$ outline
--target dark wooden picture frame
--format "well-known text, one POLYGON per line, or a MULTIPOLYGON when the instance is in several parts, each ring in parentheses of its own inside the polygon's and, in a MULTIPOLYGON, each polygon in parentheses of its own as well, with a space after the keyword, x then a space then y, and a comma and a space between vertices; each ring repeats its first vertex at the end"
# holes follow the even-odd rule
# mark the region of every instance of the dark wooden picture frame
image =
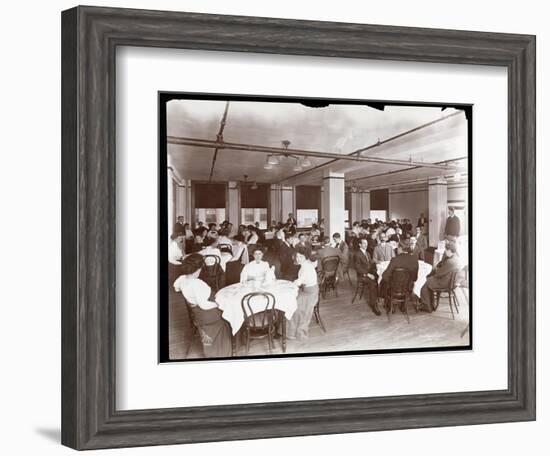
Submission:
POLYGON ((76 449, 89 449, 244 439, 535 420, 535 231, 535 64, 535 36, 382 26, 91 7, 78 7, 62 12, 62 443, 76 449), (115 332, 116 263, 115 188, 115 52, 117 46, 136 46, 299 55, 500 66, 508 69, 508 302, 508 387, 502 390, 362 398, 121 411, 116 409, 115 332))

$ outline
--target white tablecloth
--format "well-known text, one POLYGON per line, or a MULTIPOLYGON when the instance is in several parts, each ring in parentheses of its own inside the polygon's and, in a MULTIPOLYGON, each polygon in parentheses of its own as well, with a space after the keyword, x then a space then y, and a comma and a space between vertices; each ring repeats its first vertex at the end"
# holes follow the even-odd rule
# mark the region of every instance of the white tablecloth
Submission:
MULTIPOLYGON (((428 274, 432 271, 432 266, 424 261, 418 261, 419 267, 418 276, 415 282, 413 287, 413 291, 416 296, 420 297, 420 291, 427 279, 428 274)), ((381 282, 383 273, 387 268, 389 264, 389 261, 385 261, 377 264, 378 281, 381 282)))
MULTIPOLYGON (((253 283, 242 284, 236 283, 219 290, 214 299, 222 312, 222 317, 231 324, 233 336, 237 333, 241 327, 244 321, 244 317, 241 305, 241 300, 246 294, 254 292, 263 291, 273 294, 275 298, 275 308, 284 312, 287 320, 291 319, 297 307, 297 299, 298 287, 289 281, 283 280, 278 280, 270 284, 256 288, 253 283)), ((262 312, 265 308, 265 299, 259 299, 257 300, 251 299, 250 304, 254 312, 262 312)))

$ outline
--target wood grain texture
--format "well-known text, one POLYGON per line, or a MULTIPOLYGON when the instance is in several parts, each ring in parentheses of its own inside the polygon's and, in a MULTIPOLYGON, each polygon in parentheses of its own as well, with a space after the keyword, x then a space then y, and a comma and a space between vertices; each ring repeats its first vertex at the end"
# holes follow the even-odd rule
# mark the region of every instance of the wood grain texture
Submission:
POLYGON ((276 437, 531 420, 535 419, 535 231, 531 229, 535 222, 535 36, 273 19, 89 7, 80 7, 62 12, 62 239, 62 442, 72 448, 85 449, 276 437), (509 385, 506 390, 457 393, 165 409, 121 411, 115 410, 115 230, 115 49, 120 45, 373 59, 504 66, 508 68, 509 100, 509 281, 508 285, 509 335, 509 385))

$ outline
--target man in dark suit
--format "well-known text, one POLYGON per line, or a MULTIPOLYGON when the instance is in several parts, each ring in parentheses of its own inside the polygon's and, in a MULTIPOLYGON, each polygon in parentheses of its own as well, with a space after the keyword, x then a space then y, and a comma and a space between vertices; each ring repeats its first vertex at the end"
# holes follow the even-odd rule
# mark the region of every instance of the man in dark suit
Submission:
POLYGON ((411 254, 410 249, 400 244, 397 248, 398 255, 392 258, 388 266, 382 275, 382 280, 380 284, 380 295, 385 299, 386 299, 391 286, 391 279, 393 271, 397 268, 403 268, 409 271, 409 275, 411 286, 417 280, 419 267, 417 257, 411 254))
POLYGON ((295 278, 295 267, 293 258, 294 250, 286 240, 283 232, 279 231, 277 234, 277 238, 275 244, 275 249, 280 265, 281 277, 277 277, 279 278, 289 280, 293 280, 297 278, 297 273, 295 278))
POLYGON ((452 236, 450 237, 457 238, 460 234, 460 220, 455 214, 455 210, 453 207, 449 207, 449 216, 447 219, 444 233, 446 237, 452 236))
POLYGON ((460 262, 456 254, 457 249, 455 241, 448 241, 446 244, 444 257, 436 266, 428 276, 426 282, 421 290, 421 298, 422 304, 419 309, 428 312, 432 312, 434 308, 433 303, 433 294, 432 290, 438 288, 444 288, 448 286, 451 279, 452 274, 459 271, 461 267, 460 262))
POLYGON ((367 239, 363 238, 360 242, 359 249, 355 255, 355 265, 357 276, 357 281, 362 280, 367 289, 367 296, 366 296, 368 304, 371 309, 377 316, 382 315, 377 305, 378 297, 378 275, 376 271, 376 265, 373 261, 367 250, 368 244, 367 239))
POLYGON ((184 217, 182 216, 178 216, 175 224, 174 225, 172 232, 175 234, 180 235, 185 235, 185 230, 184 217))

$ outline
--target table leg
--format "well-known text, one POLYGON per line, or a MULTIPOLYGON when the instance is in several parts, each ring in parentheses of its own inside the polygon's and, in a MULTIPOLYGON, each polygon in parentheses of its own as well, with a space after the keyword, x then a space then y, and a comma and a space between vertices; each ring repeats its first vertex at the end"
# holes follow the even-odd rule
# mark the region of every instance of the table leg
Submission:
POLYGON ((237 338, 238 332, 237 335, 232 335, 231 339, 232 347, 232 356, 234 357, 236 356, 237 348, 237 338))

